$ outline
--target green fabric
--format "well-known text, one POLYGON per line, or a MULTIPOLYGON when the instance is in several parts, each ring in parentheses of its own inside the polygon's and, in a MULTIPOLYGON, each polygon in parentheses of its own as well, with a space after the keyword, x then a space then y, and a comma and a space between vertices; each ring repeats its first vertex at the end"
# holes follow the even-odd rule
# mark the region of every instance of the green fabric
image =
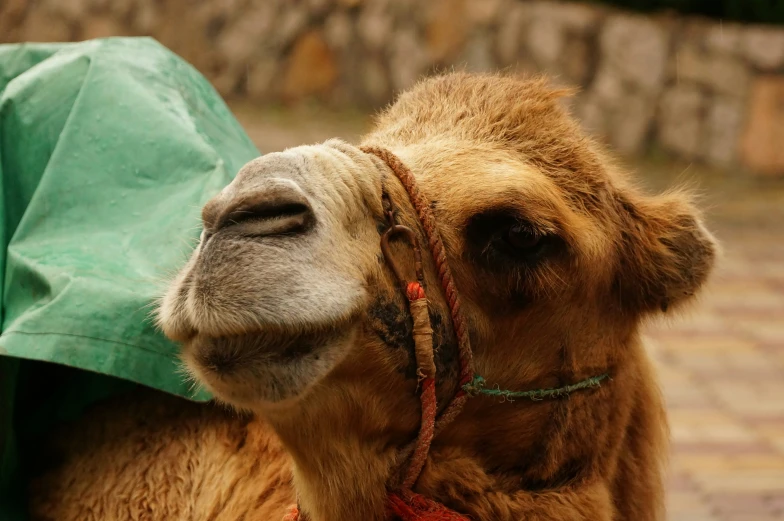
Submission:
POLYGON ((134 382, 196 400, 208 400, 207 393, 194 393, 184 380, 176 359, 176 347, 159 333, 148 315, 166 280, 186 260, 200 233, 200 207, 231 180, 242 165, 260 154, 213 88, 190 66, 150 38, 115 38, 72 44, 0 45, 0 273, 2 280, 2 330, 0 342, 0 519, 17 519, 4 512, 3 492, 18 488, 24 452, 16 449, 22 432, 41 431, 46 423, 71 417, 94 400, 123 388, 122 381, 134 382), (58 367, 71 376, 40 379, 41 362, 52 362, 91 373, 58 367))

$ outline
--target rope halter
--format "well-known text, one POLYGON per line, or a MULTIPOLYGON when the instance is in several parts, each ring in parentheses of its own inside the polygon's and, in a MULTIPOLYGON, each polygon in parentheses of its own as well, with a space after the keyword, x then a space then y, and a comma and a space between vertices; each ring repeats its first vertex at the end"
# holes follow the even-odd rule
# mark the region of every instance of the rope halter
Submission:
MULTIPOLYGON (((375 146, 363 146, 361 150, 382 160, 400 181, 405 190, 421 224, 450 313, 452 325, 457 339, 460 369, 458 390, 440 416, 437 416, 436 375, 431 323, 428 309, 421 250, 416 232, 396 222, 395 211, 387 193, 382 192, 382 202, 388 226, 381 239, 381 247, 385 260, 395 275, 408 301, 413 323, 413 335, 418 376, 420 380, 421 419, 419 432, 413 444, 400 450, 401 458, 407 463, 402 482, 388 493, 386 509, 388 517, 409 521, 469 521, 467 517, 412 491, 427 459, 433 438, 458 416, 469 397, 481 394, 508 398, 526 398, 537 400, 567 395, 571 391, 597 386, 609 375, 605 374, 560 388, 518 392, 486 389, 483 377, 473 373, 473 357, 465 318, 462 312, 461 300, 448 263, 445 250, 429 202, 419 190, 413 174, 398 157, 388 150, 375 146), (408 241, 414 253, 416 280, 407 279, 391 251, 390 240, 398 235, 408 241)), ((305 521, 298 507, 293 507, 283 521, 305 521)))

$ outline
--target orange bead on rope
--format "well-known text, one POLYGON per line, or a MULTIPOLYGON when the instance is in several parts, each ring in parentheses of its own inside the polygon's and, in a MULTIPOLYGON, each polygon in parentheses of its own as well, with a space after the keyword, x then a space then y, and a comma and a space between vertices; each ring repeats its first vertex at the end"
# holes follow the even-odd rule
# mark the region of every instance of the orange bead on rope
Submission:
MULTIPOLYGON (((418 374, 421 380, 420 400, 422 408, 420 429, 401 488, 389 494, 388 513, 405 521, 467 521, 466 517, 456 513, 444 506, 413 493, 412 489, 426 461, 433 438, 460 413, 469 396, 461 389, 449 402, 439 418, 437 418, 436 387, 436 371, 430 320, 425 291, 421 284, 423 280, 421 260, 416 235, 410 231, 409 236, 413 242, 418 282, 410 282, 404 285, 414 323, 414 339, 418 374)), ((473 379, 472 352, 459 297, 429 202, 418 190, 413 174, 392 152, 379 147, 365 146, 362 150, 384 161, 405 189, 422 227, 450 313, 458 342, 461 386, 473 379)), ((395 262, 387 259, 399 280, 403 281, 395 262)), ((387 242, 382 237, 382 249, 386 255, 389 251, 387 242)), ((390 230, 402 228, 390 221, 390 230)), ((393 217, 394 211, 387 214, 393 217)))
POLYGON ((404 490, 410 489, 414 484, 420 473, 425 463, 435 431, 435 423, 437 411, 435 380, 436 367, 435 366, 431 323, 425 291, 420 282, 411 282, 406 285, 406 292, 413 321, 413 336, 417 366, 417 373, 421 382, 421 415, 420 430, 415 445, 402 485, 404 490))
POLYGON ((411 301, 422 299, 426 297, 424 289, 419 282, 411 282, 407 284, 406 291, 407 298, 411 301))
MULTIPOLYGON (((445 506, 414 493, 412 489, 424 466, 434 437, 459 414, 469 396, 461 389, 449 402, 439 418, 437 418, 436 377, 432 332, 426 294, 423 284, 422 262, 417 235, 412 229, 395 223, 394 210, 386 211, 390 227, 382 237, 381 248, 390 267, 404 287, 413 321, 413 335, 420 388, 421 416, 420 430, 414 443, 402 483, 388 494, 387 515, 405 521, 468 521, 467 517, 453 511, 445 506), (395 235, 401 235, 408 238, 414 250, 417 282, 407 282, 403 271, 393 257, 389 239, 395 235)), ((413 176, 406 166, 393 154, 387 150, 376 147, 361 147, 365 153, 372 154, 385 162, 404 187, 415 210, 427 240, 440 283, 449 308, 453 326, 457 337, 460 363, 460 387, 473 379, 472 353, 459 298, 430 206, 427 200, 419 193, 413 176)), ((296 506, 285 516, 284 521, 304 521, 304 517, 296 506)))

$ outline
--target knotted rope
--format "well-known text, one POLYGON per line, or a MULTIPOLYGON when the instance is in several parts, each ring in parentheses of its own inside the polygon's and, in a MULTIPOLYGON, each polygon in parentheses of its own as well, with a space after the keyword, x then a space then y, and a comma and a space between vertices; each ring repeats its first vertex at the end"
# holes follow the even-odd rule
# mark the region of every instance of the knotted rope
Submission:
MULTIPOLYGON (((438 433, 459 414, 467 400, 468 396, 462 387, 473 380, 473 356, 464 316, 461 310, 461 300, 454 281, 443 244, 429 202, 419 190, 413 175, 406 165, 394 154, 384 148, 368 146, 362 148, 363 152, 375 155, 385 163, 402 184, 419 219, 428 244, 442 290, 447 302, 458 346, 460 365, 460 375, 459 390, 438 419, 432 418, 433 424, 427 427, 427 432, 432 428, 434 435, 438 433)), ((405 488, 411 487, 418 477, 427 457, 427 451, 423 452, 419 450, 422 445, 419 440, 409 462, 409 469, 403 484, 405 488)), ((399 270, 395 269, 398 278, 402 278, 399 270)), ((425 405, 425 393, 422 397, 423 409, 425 405)), ((432 356, 432 339, 431 341, 431 358, 432 356)), ((417 358, 419 365, 419 352, 417 358)), ((415 236, 412 241, 417 241, 415 236)))
MULTIPOLYGON (((413 445, 400 450, 401 460, 408 456, 408 466, 399 489, 390 491, 387 498, 387 514, 405 521, 469 521, 467 517, 411 491, 426 461, 433 438, 458 416, 470 396, 482 395, 499 396, 511 401, 516 398, 527 398, 534 400, 564 396, 570 392, 591 387, 598 387, 607 374, 589 378, 578 383, 558 388, 516 392, 497 389, 487 389, 483 377, 473 374, 473 356, 460 298, 448 263, 446 253, 429 202, 419 191, 413 174, 397 156, 382 147, 366 146, 360 148, 363 152, 374 155, 386 163, 405 189, 422 226, 449 310, 458 345, 460 368, 459 389, 437 419, 436 374, 431 327, 425 290, 420 249, 416 235, 412 230, 395 222, 393 209, 385 208, 389 226, 382 238, 382 250, 387 261, 401 284, 407 298, 414 326, 413 333, 418 374, 420 381, 421 420, 419 433, 413 445), (396 234, 406 235, 414 249, 417 282, 409 282, 391 255, 389 239, 396 234)), ((283 521, 303 521, 299 508, 295 505, 285 517, 283 521)))

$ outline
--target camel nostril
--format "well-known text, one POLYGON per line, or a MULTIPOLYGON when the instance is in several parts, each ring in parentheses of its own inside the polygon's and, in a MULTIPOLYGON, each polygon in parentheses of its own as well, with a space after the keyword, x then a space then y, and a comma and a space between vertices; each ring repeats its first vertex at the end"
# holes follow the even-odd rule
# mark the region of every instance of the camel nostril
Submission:
POLYGON ((243 183, 235 182, 205 205, 202 214, 206 238, 220 234, 244 237, 262 237, 276 235, 291 235, 307 232, 316 223, 316 215, 307 193, 295 182, 289 179, 278 177, 269 177, 264 179, 251 178, 243 183))
POLYGON ((251 206, 241 206, 231 211, 223 220, 220 227, 225 227, 245 221, 254 220, 278 219, 292 217, 302 214, 309 213, 310 209, 307 205, 301 203, 285 202, 274 202, 270 203, 258 203, 251 206))
POLYGON ((313 225, 314 217, 311 207, 305 202, 281 200, 254 202, 249 205, 240 205, 228 212, 220 221, 218 228, 223 229, 235 226, 240 234, 248 236, 262 236, 303 233, 313 225))

